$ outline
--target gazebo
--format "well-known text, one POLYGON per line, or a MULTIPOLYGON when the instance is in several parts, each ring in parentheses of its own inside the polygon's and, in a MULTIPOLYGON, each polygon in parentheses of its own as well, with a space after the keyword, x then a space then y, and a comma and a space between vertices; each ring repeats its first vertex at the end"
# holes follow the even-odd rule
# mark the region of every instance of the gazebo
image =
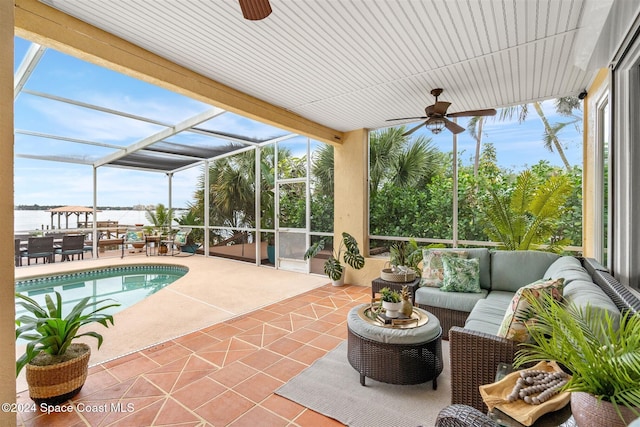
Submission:
POLYGON ((84 214, 84 218, 85 227, 89 220, 89 215, 93 214, 93 208, 81 206, 64 206, 47 210, 47 211, 51 213, 51 228, 54 229, 54 216, 58 215, 57 216, 57 228, 60 229, 61 227, 61 218, 64 214, 65 218, 65 228, 68 229, 69 227, 69 222, 68 220, 70 215, 75 214, 77 217, 77 224, 80 225, 80 215, 84 214))

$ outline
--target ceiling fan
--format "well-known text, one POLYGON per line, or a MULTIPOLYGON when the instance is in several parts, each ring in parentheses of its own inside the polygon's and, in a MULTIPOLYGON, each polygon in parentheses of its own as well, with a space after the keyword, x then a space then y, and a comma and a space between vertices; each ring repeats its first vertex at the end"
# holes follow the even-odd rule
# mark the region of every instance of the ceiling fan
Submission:
POLYGON ((240 5, 244 18, 250 20, 260 20, 266 18, 272 11, 269 0, 239 0, 240 5))
POLYGON ((465 129, 457 124, 447 119, 447 117, 462 117, 485 116, 492 116, 496 114, 496 109, 471 110, 447 114, 446 112, 451 103, 447 102, 438 101, 438 98, 444 90, 440 88, 431 90, 431 93, 436 99, 434 104, 426 107, 425 110, 426 116, 416 117, 410 117, 391 119, 386 121, 425 119, 425 121, 405 132, 402 136, 408 136, 424 125, 435 134, 440 133, 445 127, 454 134, 462 133, 465 129))

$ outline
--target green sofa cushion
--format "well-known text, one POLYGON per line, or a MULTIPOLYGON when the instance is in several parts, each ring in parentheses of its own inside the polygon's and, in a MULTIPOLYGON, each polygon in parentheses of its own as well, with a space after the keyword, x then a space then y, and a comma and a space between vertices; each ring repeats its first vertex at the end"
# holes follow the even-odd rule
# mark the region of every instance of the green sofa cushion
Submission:
POLYGON ((537 251, 495 251, 491 256, 491 291, 495 290, 516 292, 520 288, 528 284, 544 278, 546 271, 560 256, 552 253, 537 251))
POLYGON ((543 277, 554 279, 563 278, 565 287, 574 280, 592 281, 592 278, 577 258, 570 256, 562 256, 551 264, 545 273, 543 277))
POLYGON ((482 289, 480 293, 448 292, 443 292, 438 288, 422 287, 416 290, 415 301, 418 304, 466 312, 470 312, 478 301, 487 297, 488 290, 482 289))
POLYGON ((591 281, 574 280, 564 288, 563 294, 566 302, 570 304, 574 304, 579 307, 584 308, 589 304, 593 307, 604 312, 606 311, 613 319, 617 329, 621 315, 615 304, 600 287, 591 281))
POLYGON ((491 300, 485 299, 477 302, 465 323, 465 328, 494 335, 497 335, 506 311, 508 305, 511 299, 505 304, 503 305, 496 303, 496 299, 491 300))

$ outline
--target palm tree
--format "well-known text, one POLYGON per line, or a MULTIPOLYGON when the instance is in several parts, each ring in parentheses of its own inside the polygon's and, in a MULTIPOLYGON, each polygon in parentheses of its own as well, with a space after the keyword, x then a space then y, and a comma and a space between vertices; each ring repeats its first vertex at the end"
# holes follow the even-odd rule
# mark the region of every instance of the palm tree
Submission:
MULTIPOLYGON (((552 152, 555 150, 559 155, 567 171, 571 172, 571 166, 567 159, 557 134, 566 126, 572 124, 576 125, 580 123, 581 117, 574 114, 574 111, 581 109, 581 101, 576 97, 562 97, 556 99, 555 104, 556 111, 560 114, 571 118, 570 122, 564 122, 555 124, 551 124, 544 113, 541 103, 537 101, 531 104, 542 122, 544 127, 544 144, 547 149, 552 152)), ((510 119, 517 114, 519 123, 524 121, 528 114, 528 104, 524 104, 501 109, 499 117, 500 120, 510 119)))
POLYGON ((483 204, 484 210, 488 223, 486 230, 487 235, 494 241, 501 242, 506 250, 525 250, 548 243, 547 249, 556 252, 560 250, 565 241, 553 236, 558 220, 562 216, 564 204, 571 193, 571 183, 568 177, 564 174, 552 176, 545 181, 541 181, 529 170, 525 170, 517 177, 514 190, 505 192, 501 192, 495 188, 489 187, 487 196, 483 204))
POLYGON ((175 209, 167 209, 164 204, 160 203, 153 209, 146 209, 145 215, 148 221, 153 224, 156 228, 166 232, 169 228, 171 219, 173 216, 175 209))
POLYGON ((391 182, 400 187, 409 187, 423 184, 434 171, 437 165, 436 160, 437 149, 431 146, 431 139, 423 136, 412 138, 403 135, 406 131, 405 125, 374 132, 370 134, 370 194, 372 199, 385 182, 391 182))
POLYGON ((480 159, 482 139, 482 135, 484 122, 486 118, 483 116, 473 116, 469 121, 467 125, 467 129, 472 138, 476 141, 476 144, 474 160, 474 176, 476 179, 478 178, 480 159))

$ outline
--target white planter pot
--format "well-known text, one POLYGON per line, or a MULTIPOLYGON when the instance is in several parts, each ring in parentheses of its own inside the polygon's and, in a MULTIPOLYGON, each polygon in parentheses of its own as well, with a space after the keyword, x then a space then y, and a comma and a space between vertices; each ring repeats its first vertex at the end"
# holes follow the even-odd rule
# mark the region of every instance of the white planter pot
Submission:
POLYGON ((402 301, 395 303, 384 301, 382 301, 382 306, 385 310, 385 313, 387 317, 391 318, 395 318, 399 317, 403 305, 402 301))
POLYGON ((336 287, 339 287, 344 285, 344 278, 345 274, 344 269, 341 276, 338 280, 332 280, 332 285, 336 287))

